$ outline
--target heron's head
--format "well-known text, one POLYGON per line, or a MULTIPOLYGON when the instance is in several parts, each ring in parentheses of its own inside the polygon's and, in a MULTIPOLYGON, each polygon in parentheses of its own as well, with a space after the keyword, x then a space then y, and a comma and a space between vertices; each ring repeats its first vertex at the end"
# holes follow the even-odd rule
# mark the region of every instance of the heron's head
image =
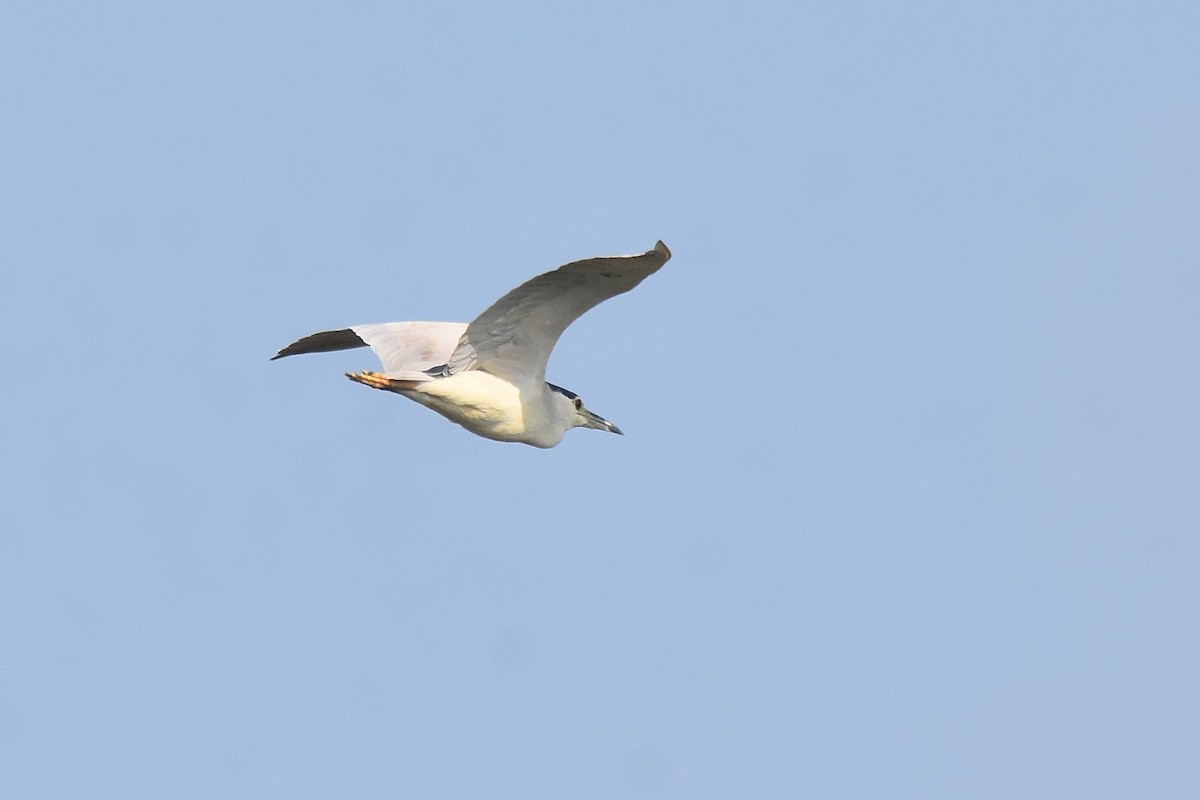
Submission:
POLYGON ((572 392, 552 384, 547 384, 559 398, 559 404, 569 403, 567 410, 572 423, 571 427, 585 427, 623 435, 621 431, 616 425, 587 409, 579 396, 572 392))

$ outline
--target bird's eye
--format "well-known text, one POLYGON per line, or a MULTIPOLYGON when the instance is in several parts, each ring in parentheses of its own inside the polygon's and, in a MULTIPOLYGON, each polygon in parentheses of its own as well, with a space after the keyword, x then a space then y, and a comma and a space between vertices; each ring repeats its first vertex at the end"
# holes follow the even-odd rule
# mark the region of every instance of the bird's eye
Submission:
POLYGON ((583 406, 583 401, 579 398, 575 398, 573 402, 576 410, 581 410, 583 406))

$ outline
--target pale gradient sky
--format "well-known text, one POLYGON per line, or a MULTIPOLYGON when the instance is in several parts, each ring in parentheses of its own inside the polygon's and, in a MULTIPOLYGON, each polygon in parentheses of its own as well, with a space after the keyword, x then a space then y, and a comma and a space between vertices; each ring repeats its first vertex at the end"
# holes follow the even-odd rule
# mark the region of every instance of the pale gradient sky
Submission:
POLYGON ((0 331, 4 336, 0 413, 0 783, 13 798, 1167 798, 1200 797, 1200 7, 1193 3, 652 4, 612 1, 584 5, 472 3, 9 3, 0 14, 0 331), (417 405, 348 383, 341 373, 374 365, 364 350, 267 362, 278 347, 314 330, 401 319, 467 320, 516 283, 570 259, 646 250, 661 237, 676 255, 660 273, 577 322, 558 347, 547 374, 625 430, 625 438, 579 429, 551 452, 477 439, 417 405))

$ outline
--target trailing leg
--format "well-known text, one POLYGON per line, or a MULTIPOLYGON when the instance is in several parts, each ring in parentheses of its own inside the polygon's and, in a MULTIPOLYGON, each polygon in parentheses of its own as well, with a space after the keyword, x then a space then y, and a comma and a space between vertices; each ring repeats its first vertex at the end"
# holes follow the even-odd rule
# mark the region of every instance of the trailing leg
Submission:
POLYGON ((416 385, 417 381, 391 379, 380 373, 369 371, 363 371, 356 373, 346 373, 346 377, 355 382, 377 389, 396 392, 410 390, 416 385))

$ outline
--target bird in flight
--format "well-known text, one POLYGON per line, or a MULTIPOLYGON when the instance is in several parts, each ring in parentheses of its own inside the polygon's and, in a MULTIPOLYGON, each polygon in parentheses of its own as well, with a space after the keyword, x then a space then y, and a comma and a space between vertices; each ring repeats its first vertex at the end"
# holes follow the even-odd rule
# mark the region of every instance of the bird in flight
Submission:
POLYGON ((550 352, 565 329, 585 312, 609 298, 628 291, 662 267, 672 254, 660 240, 653 249, 639 255, 600 257, 573 262, 533 278, 504 295, 469 324, 453 322, 399 322, 361 325, 309 335, 281 349, 271 360, 293 355, 370 347, 383 364, 383 372, 367 371, 346 374, 348 378, 365 386, 399 394, 425 406, 479 436, 503 442, 518 442, 542 448, 555 447, 569 428, 584 427, 622 434, 614 424, 587 409, 578 395, 544 380, 550 352))

